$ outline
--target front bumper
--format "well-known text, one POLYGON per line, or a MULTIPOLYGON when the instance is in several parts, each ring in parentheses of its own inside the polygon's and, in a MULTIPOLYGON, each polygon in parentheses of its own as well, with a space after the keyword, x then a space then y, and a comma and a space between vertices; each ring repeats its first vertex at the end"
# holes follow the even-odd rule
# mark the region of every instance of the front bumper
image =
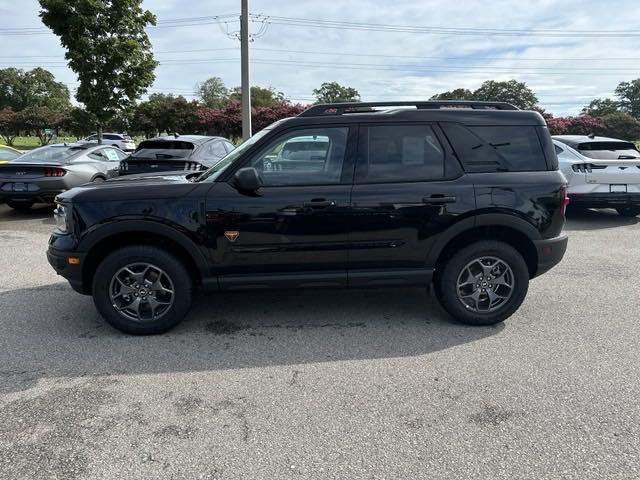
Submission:
POLYGON ((89 294, 90 292, 84 284, 82 271, 87 254, 75 252, 67 252, 56 249, 50 246, 47 251, 47 258, 49 263, 57 273, 66 279, 74 290, 83 294, 89 294), (79 263, 70 263, 69 258, 79 259, 79 263))
POLYGON ((538 276, 548 271, 561 261, 566 251, 568 242, 568 237, 565 233, 555 238, 533 241, 537 252, 538 262, 536 272, 534 276, 538 276))
POLYGON ((597 193, 575 194, 569 192, 570 206, 575 206, 589 208, 612 208, 624 206, 640 206, 640 193, 597 193))

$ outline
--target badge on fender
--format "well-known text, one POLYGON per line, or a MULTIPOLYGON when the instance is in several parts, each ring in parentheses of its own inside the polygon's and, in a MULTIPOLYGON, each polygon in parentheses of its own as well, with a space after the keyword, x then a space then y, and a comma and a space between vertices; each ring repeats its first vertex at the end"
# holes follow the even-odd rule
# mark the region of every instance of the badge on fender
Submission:
POLYGON ((238 237, 240 232, 238 231, 225 231, 224 234, 227 239, 231 242, 235 242, 236 241, 238 237))

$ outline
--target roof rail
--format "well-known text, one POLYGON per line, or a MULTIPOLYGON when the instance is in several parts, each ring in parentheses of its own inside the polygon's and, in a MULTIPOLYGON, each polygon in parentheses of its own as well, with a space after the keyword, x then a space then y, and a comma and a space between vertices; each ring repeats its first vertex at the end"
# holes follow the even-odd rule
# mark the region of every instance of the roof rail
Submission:
POLYGON ((334 103, 320 104, 312 106, 301 113, 297 116, 303 117, 333 115, 341 115, 347 113, 364 113, 376 107, 384 107, 413 106, 417 109, 430 109, 457 108, 508 110, 520 110, 510 103, 502 102, 462 101, 457 100, 445 101, 402 101, 380 102, 362 102, 334 103))

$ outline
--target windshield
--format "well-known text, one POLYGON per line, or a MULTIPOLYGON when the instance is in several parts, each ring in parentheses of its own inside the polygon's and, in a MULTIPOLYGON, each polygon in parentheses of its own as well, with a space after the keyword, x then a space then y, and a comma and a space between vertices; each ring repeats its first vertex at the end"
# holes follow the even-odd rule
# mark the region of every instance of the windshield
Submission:
POLYGON ((35 149, 20 156, 14 161, 29 163, 60 163, 65 162, 72 156, 77 153, 79 150, 70 146, 60 145, 54 145, 52 146, 47 146, 35 149))
POLYGON ((219 176, 222 172, 238 158, 248 149, 260 139, 266 135, 273 127, 280 122, 277 122, 262 130, 254 135, 224 157, 203 174, 199 177, 197 181, 203 181, 208 179, 213 180, 219 176))
POLYGON ((608 160, 625 160, 623 159, 635 160, 640 158, 640 153, 636 148, 634 144, 629 142, 615 142, 591 142, 579 144, 578 147, 579 152, 583 155, 590 158, 608 160))

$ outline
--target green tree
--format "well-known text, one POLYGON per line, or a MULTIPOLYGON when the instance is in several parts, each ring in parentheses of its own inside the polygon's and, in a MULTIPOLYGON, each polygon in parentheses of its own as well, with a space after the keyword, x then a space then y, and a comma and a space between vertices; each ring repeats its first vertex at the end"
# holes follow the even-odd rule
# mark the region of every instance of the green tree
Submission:
POLYGON ((20 128, 18 116, 10 107, 6 107, 0 111, 0 135, 7 145, 12 146, 15 138, 19 133, 19 128, 20 128))
POLYGON ((612 99, 606 98, 598 98, 591 101, 588 106, 585 106, 582 110, 582 114, 589 115, 595 117, 602 117, 602 116, 619 112, 619 102, 612 99))
POLYGON ((53 111, 49 108, 45 106, 30 106, 16 113, 19 130, 24 130, 38 137, 40 145, 47 145, 52 139, 53 135, 45 133, 45 129, 51 129, 58 124, 61 118, 60 114, 53 111))
POLYGON ((521 109, 531 110, 537 105, 538 100, 535 94, 524 82, 520 82, 516 80, 502 81, 496 81, 490 80, 484 82, 478 89, 473 92, 473 99, 480 101, 498 101, 511 103, 521 109))
POLYGON ((620 109, 637 119, 640 119, 640 78, 627 82, 621 82, 615 90, 615 95, 620 99, 620 109))
POLYGON ((67 110, 64 114, 58 121, 58 127, 65 132, 69 133, 79 139, 87 136, 93 132, 96 121, 92 115, 83 108, 79 107, 74 107, 67 110))
POLYGON ((176 97, 172 94, 155 93, 149 96, 148 100, 139 104, 136 109, 134 114, 132 123, 134 131, 141 131, 148 135, 162 132, 171 133, 193 133, 199 128, 199 120, 197 113, 199 106, 196 101, 189 101, 181 96, 176 97))
POLYGON ((13 68, 0 69, 0 109, 9 107, 18 112, 28 107, 47 107, 54 111, 60 112, 70 107, 70 97, 69 90, 63 82, 56 82, 53 74, 45 69, 37 67, 29 71, 13 68))
MULTIPOLYGON (((256 86, 251 86, 251 104, 252 108, 271 107, 284 103, 286 100, 284 93, 277 91, 271 87, 267 88, 256 86)), ((241 87, 235 87, 231 92, 229 99, 236 101, 241 102, 242 92, 241 87)))
POLYGON ((77 75, 80 83, 76 95, 77 100, 85 105, 86 110, 96 118, 99 144, 102 142, 102 127, 119 112, 131 107, 155 80, 154 70, 157 64, 153 57, 151 43, 144 29, 147 25, 155 25, 156 18, 150 11, 141 9, 141 0, 40 0, 41 9, 40 16, 44 24, 53 30, 67 51, 65 55, 69 66, 77 75))
POLYGON ((633 141, 640 139, 640 122, 629 114, 622 112, 613 112, 605 115, 601 117, 602 124, 602 129, 599 133, 603 135, 626 140, 633 141))
POLYGON ((220 77, 212 77, 196 85, 196 94, 201 100, 204 105, 210 108, 221 108, 228 102, 230 93, 223 81, 220 77))
POLYGON ((468 89, 464 88, 458 88, 453 90, 440 93, 432 96, 429 100, 474 100, 474 96, 472 91, 468 89))
POLYGON ((320 87, 313 90, 313 94, 316 99, 317 103, 329 103, 352 102, 360 101, 360 94, 355 88, 342 86, 337 82, 328 82, 322 83, 320 87))

